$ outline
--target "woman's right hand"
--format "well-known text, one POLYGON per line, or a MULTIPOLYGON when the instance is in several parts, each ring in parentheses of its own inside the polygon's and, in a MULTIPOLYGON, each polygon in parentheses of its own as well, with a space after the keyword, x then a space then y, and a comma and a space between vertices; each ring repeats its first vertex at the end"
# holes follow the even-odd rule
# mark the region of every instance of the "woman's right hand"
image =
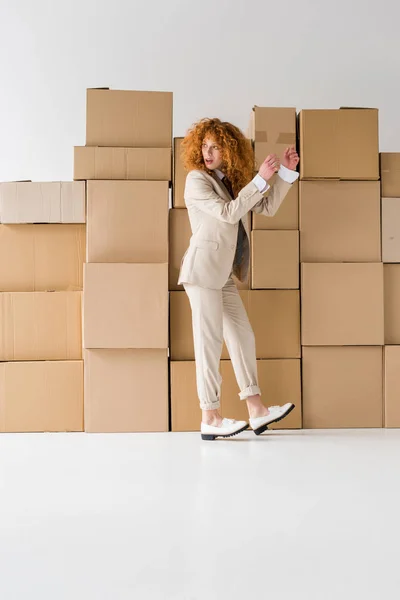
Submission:
POLYGON ((260 167, 259 171, 259 175, 266 181, 267 181, 278 171, 280 166, 280 162, 279 158, 276 154, 272 154, 267 156, 267 157, 260 167))

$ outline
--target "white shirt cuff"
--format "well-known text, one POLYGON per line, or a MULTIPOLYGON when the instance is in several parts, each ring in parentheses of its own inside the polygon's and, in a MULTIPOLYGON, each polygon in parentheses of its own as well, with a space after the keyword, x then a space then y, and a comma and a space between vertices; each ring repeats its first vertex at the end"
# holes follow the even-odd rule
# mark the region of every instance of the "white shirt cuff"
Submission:
POLYGON ((289 169, 282 165, 281 165, 278 172, 278 176, 286 182, 291 184, 295 182, 298 178, 299 177, 299 173, 295 171, 289 169))
POLYGON ((265 193, 270 187, 270 185, 258 174, 253 178, 252 182, 253 181, 257 187, 260 193, 265 193))

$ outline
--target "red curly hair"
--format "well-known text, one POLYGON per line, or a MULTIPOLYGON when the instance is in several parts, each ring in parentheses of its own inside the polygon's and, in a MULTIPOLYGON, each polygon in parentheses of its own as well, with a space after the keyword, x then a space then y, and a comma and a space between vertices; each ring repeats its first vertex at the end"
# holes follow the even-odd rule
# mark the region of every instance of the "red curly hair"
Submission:
POLYGON ((222 169, 231 183, 235 195, 253 179, 254 163, 254 155, 251 143, 245 136, 240 129, 228 122, 223 122, 217 118, 204 118, 193 125, 182 142, 181 149, 181 157, 186 170, 200 170, 212 173, 205 165, 202 152, 202 146, 204 139, 209 138, 220 146, 223 163, 222 169))

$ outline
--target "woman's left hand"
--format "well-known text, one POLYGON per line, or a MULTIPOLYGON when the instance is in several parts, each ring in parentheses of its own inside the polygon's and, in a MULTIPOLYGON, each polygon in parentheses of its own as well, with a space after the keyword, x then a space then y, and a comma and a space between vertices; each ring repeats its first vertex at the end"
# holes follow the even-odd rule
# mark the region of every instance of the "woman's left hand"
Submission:
POLYGON ((291 170, 295 170, 299 162, 299 157, 297 152, 294 146, 292 146, 285 149, 281 163, 282 165, 291 170))

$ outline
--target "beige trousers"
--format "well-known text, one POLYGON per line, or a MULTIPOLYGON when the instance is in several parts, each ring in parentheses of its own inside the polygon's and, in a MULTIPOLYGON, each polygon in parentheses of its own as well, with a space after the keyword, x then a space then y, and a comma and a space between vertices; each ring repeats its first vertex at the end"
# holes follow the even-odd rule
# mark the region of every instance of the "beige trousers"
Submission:
POLYGON ((240 391, 239 397, 243 400, 250 396, 261 393, 258 385, 255 340, 254 334, 241 298, 234 282, 230 277, 222 289, 218 290, 203 288, 190 284, 183 284, 191 305, 195 355, 197 388, 201 409, 205 410, 218 409, 220 405, 220 398, 221 378, 219 367, 224 339, 228 350, 240 391))

